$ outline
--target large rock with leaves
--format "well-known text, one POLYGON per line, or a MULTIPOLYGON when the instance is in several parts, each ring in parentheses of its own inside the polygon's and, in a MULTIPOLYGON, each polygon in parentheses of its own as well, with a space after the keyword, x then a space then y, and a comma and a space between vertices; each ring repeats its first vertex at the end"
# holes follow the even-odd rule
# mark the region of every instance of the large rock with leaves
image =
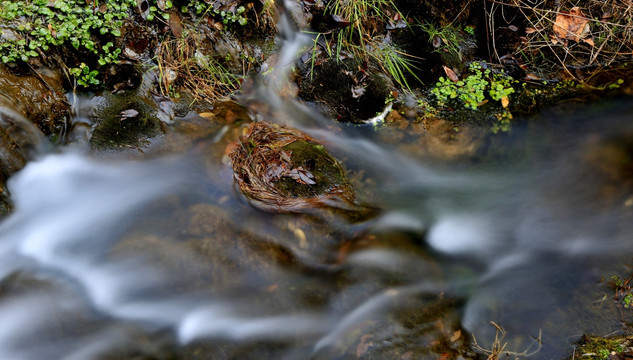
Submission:
POLYGON ((325 147, 309 136, 297 130, 264 122, 257 122, 250 125, 245 135, 239 139, 230 157, 237 186, 253 206, 267 211, 280 212, 292 212, 327 207, 342 209, 354 208, 354 193, 338 161, 328 153, 325 147))

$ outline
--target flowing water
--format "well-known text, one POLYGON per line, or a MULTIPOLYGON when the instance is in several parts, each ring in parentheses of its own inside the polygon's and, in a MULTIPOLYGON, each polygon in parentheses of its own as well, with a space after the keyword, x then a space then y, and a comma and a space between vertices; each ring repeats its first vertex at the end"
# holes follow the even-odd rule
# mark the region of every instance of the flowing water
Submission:
MULTIPOLYGON (((231 170, 221 159, 231 132, 221 127, 182 150, 137 156, 91 154, 85 141, 90 135, 80 111, 75 121, 74 145, 42 153, 8 182, 15 211, 0 224, 0 359, 412 359, 453 357, 474 334, 480 347, 489 350, 496 332, 491 320, 505 329, 508 350, 519 352, 537 349, 535 339, 540 334, 542 345, 533 359, 560 359, 572 354, 573 344, 584 332, 605 335, 618 330, 621 316, 600 278, 627 274, 625 264, 632 259, 633 201, 633 101, 622 99, 603 104, 558 107, 540 114, 540 120, 520 121, 510 134, 497 136, 472 159, 446 162, 386 142, 372 126, 346 126, 320 117, 294 100, 277 97, 273 81, 245 96, 244 101, 268 106, 258 117, 291 125, 319 139, 345 166, 361 201, 378 209, 375 217, 355 222, 337 213, 269 214, 250 207, 233 187, 231 170)), ((294 39, 280 57, 280 63, 288 63, 298 44, 294 39)), ((95 105, 79 97, 78 102, 88 108, 95 105)))

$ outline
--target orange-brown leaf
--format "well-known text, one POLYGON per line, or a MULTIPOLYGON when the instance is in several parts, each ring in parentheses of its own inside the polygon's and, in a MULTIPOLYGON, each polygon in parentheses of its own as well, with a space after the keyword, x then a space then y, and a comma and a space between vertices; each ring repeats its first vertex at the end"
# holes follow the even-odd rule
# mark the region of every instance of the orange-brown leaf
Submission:
POLYGON ((169 14, 169 26, 173 34, 176 38, 180 38, 182 34, 183 28, 180 17, 177 12, 173 11, 169 14))
POLYGON ((443 68, 448 78, 454 82, 455 82, 459 81, 459 77, 453 70, 448 67, 443 65, 443 68))
POLYGON ((357 347, 356 350, 356 357, 359 358, 366 353, 369 348, 374 345, 373 340, 372 342, 373 336, 374 335, 369 334, 365 334, 361 336, 360 342, 357 347))
POLYGON ((589 20, 584 15, 579 7, 574 7, 568 12, 561 12, 556 17, 555 23, 553 27, 554 35, 565 42, 565 40, 572 40, 577 42, 590 36, 591 30, 589 20))

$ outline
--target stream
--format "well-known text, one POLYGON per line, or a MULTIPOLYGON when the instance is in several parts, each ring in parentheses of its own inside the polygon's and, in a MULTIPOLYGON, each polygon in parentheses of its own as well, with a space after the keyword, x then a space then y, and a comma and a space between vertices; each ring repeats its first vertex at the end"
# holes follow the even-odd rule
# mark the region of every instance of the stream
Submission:
MULTIPOLYGON (((319 211, 296 214, 271 214, 251 207, 233 186, 231 168, 221 160, 231 132, 221 127, 178 151, 92 154, 87 143, 86 119, 80 111, 74 121, 73 144, 43 151, 7 183, 15 211, 0 222, 0 359, 413 359, 464 358, 473 354, 463 347, 475 341, 484 359, 496 335, 496 324, 504 329, 508 352, 532 353, 532 359, 562 359, 571 355, 582 333, 608 335, 620 329, 621 316, 602 278, 628 275, 626 264, 632 262, 633 208, 633 102, 625 97, 596 104, 567 104, 551 107, 529 120, 518 119, 511 133, 497 135, 472 157, 447 162, 385 140, 379 127, 340 124, 317 115, 310 107, 278 95, 276 81, 283 82, 283 70, 265 85, 257 86, 238 100, 266 107, 257 119, 290 125, 319 140, 345 167, 361 202, 376 209, 376 216, 355 221, 334 212, 319 211)), ((284 47, 278 63, 288 63, 301 44, 292 37, 284 47)), ((88 96, 75 98, 79 109, 94 106, 88 96)))

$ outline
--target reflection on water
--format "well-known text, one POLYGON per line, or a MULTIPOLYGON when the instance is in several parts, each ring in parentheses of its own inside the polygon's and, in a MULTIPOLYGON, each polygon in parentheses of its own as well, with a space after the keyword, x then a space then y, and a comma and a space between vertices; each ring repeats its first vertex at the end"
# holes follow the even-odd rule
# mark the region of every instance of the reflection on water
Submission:
POLYGON ((9 181, 16 212, 0 224, 0 315, 4 325, 0 333, 0 359, 117 359, 160 358, 239 359, 433 358, 465 344, 474 332, 481 347, 487 347, 495 336, 491 320, 508 330, 508 348, 522 351, 542 331, 543 347, 535 358, 561 358, 570 354, 572 343, 584 332, 607 334, 617 329, 618 314, 604 298, 600 278, 619 272, 631 257, 631 152, 633 129, 628 115, 631 107, 617 107, 608 117, 589 114, 549 122, 534 129, 516 129, 502 148, 490 150, 486 161, 437 164, 375 140, 373 132, 357 128, 322 129, 321 119, 301 113, 297 104, 289 104, 296 126, 319 138, 345 163, 356 182, 361 199, 381 209, 376 218, 353 224, 333 214, 284 215, 263 213, 250 207, 233 189, 230 169, 220 161, 223 145, 213 133, 186 152, 139 161, 97 159, 76 151, 46 155, 30 164, 9 181))

